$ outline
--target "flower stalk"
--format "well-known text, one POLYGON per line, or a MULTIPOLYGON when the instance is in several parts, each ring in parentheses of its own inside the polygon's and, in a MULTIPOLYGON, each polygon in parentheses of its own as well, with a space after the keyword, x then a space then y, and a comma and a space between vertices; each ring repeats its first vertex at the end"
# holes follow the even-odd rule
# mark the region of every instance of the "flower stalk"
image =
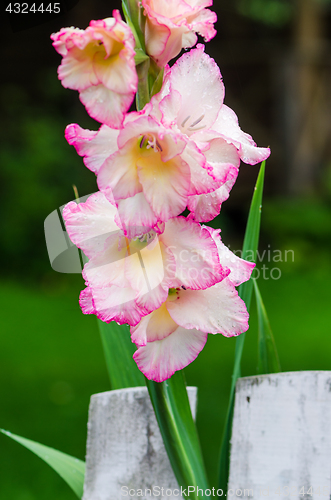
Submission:
POLYGON ((196 492, 198 488, 205 490, 208 489, 208 482, 196 428, 191 414, 183 371, 178 371, 171 378, 164 382, 159 383, 146 379, 146 382, 155 413, 163 439, 174 473, 179 484, 185 491, 190 485, 195 491, 188 496, 193 500, 201 498, 196 492))

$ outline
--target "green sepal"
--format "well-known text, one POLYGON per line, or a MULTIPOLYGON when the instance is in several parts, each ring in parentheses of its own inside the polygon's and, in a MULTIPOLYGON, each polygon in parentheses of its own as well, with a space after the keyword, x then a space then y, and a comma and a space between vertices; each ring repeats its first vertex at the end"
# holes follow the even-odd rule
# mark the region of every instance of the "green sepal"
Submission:
POLYGON ((162 68, 159 72, 152 86, 151 91, 151 97, 156 94, 159 93, 162 87, 163 81, 164 72, 164 68, 162 68))
POLYGON ((38 456, 45 462, 55 471, 59 474, 62 478, 74 492, 78 498, 82 498, 85 472, 85 462, 52 448, 26 438, 13 434, 7 430, 0 429, 0 432, 6 435, 20 444, 38 456))
POLYGON ((138 111, 142 110, 147 103, 150 102, 150 94, 149 87, 148 76, 150 65, 150 58, 136 66, 136 69, 138 77, 138 90, 136 96, 136 106, 138 111))
POLYGON ((148 59, 149 59, 149 57, 142 49, 136 48, 135 53, 135 58, 134 56, 136 66, 145 61, 148 59))

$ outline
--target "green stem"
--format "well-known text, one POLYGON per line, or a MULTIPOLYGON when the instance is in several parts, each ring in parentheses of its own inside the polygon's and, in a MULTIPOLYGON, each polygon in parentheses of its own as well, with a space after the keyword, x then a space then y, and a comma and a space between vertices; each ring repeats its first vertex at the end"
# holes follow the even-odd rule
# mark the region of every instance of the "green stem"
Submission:
POLYGON ((167 453, 177 480, 180 486, 187 490, 190 485, 191 488, 189 498, 196 500, 202 497, 197 494, 198 487, 204 491, 209 488, 205 470, 198 436, 191 412, 183 372, 182 370, 175 373, 171 378, 166 381, 161 383, 157 383, 146 379, 146 382, 167 453))

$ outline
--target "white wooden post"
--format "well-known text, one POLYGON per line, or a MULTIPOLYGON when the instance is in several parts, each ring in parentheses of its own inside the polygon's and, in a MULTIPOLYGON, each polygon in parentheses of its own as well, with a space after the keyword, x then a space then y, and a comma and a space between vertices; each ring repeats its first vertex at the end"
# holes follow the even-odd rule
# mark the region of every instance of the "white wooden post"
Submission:
MULTIPOLYGON (((85 480, 83 500, 120 500, 125 498, 149 498, 149 492, 145 493, 145 489, 151 489, 153 494, 153 486, 160 489, 160 498, 163 489, 163 496, 174 500, 179 497, 165 494, 178 488, 178 484, 173 473, 162 439, 146 387, 136 387, 111 391, 93 395, 90 402, 89 413, 85 480)), ((197 389, 193 387, 187 387, 192 414, 194 419, 196 412, 197 389)))
POLYGON ((330 500, 331 466, 331 371, 305 371, 274 374, 243 378, 237 381, 231 448, 230 475, 227 496, 272 500, 293 499, 330 500))

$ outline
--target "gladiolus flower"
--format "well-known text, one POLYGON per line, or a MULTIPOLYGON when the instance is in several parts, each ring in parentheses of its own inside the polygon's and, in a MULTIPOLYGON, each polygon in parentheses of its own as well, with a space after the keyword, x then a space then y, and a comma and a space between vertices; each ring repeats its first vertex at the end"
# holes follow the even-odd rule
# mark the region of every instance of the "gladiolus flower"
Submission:
POLYGON ((219 250, 220 261, 230 269, 230 274, 220 282, 204 290, 192 290, 181 287, 170 289, 167 299, 159 308, 141 319, 137 326, 131 327, 131 337, 138 347, 133 356, 139 368, 148 379, 161 382, 172 376, 174 372, 183 368, 193 361, 203 348, 207 340, 208 333, 215 334, 220 333, 227 337, 236 336, 248 330, 248 314, 245 304, 239 297, 235 287, 241 283, 248 280, 255 265, 239 258, 223 245, 218 236, 218 232, 208 228, 217 243, 219 250))
POLYGON ((191 211, 190 217, 200 222, 206 222, 218 215, 223 201, 227 199, 238 174, 240 160, 252 164, 260 162, 271 154, 269 148, 258 148, 250 136, 241 131, 235 113, 223 104, 224 96, 224 87, 219 69, 214 61, 204 53, 204 45, 198 47, 181 57, 171 69, 166 68, 164 83, 160 93, 154 96, 140 113, 127 113, 122 129, 115 130, 103 125, 98 132, 83 130, 77 125, 68 125, 66 132, 67 139, 84 159, 86 166, 96 173, 99 188, 110 200, 116 203, 124 232, 126 228, 138 225, 146 227, 146 232, 157 224, 179 215, 187 208, 191 211))
POLYGON ((122 125, 124 117, 132 102, 137 88, 137 77, 134 60, 135 52, 135 40, 130 28, 122 21, 119 11, 113 10, 113 18, 96 21, 91 21, 89 27, 85 30, 74 28, 62 28, 59 32, 52 35, 53 46, 63 58, 58 70, 58 75, 64 87, 79 91, 81 100, 91 117, 114 128, 118 128, 122 125))
POLYGON ((74 123, 66 128, 66 137, 69 143, 74 145, 78 153, 83 156, 86 166, 96 173, 99 188, 108 198, 116 203, 124 231, 129 227, 141 225, 148 228, 177 216, 185 210, 190 196, 212 192, 223 184, 226 180, 228 172, 233 165, 239 165, 239 159, 234 146, 224 143, 224 164, 219 158, 217 163, 218 171, 214 166, 213 159, 208 163, 196 144, 180 132, 166 127, 148 114, 152 107, 148 105, 141 113, 128 113, 122 129, 117 131, 103 125, 98 132, 84 130, 74 123))
MULTIPOLYGON (((179 287, 195 290, 205 289, 223 280, 230 272, 228 267, 220 264, 218 244, 209 228, 202 228, 199 223, 181 217, 173 218, 156 230, 131 238, 126 237, 116 223, 117 210, 101 192, 97 192, 84 203, 71 202, 63 209, 63 215, 70 238, 89 257, 89 262, 84 266, 83 276, 88 287, 81 293, 80 302, 83 312, 96 314, 101 320, 108 322, 115 320, 121 323, 137 324, 142 317, 160 307, 167 298, 170 288, 179 287)), ((143 229, 136 227, 132 232, 143 229)))
POLYGON ((171 0, 142 0, 142 4, 146 18, 145 29, 146 51, 155 60, 159 67, 164 67, 170 60, 178 55, 182 48, 188 48, 194 46, 197 41, 197 33, 203 36, 206 42, 216 36, 216 32, 213 25, 217 21, 217 17, 215 13, 205 8, 212 5, 212 0, 171 0))
POLYGON ((253 165, 266 159, 270 154, 270 149, 257 147, 251 136, 240 129, 237 116, 231 109, 224 104, 224 87, 220 71, 214 60, 204 53, 204 46, 200 43, 197 48, 182 56, 171 68, 166 68, 163 86, 159 94, 155 95, 151 100, 152 110, 150 114, 159 120, 161 124, 186 138, 188 142, 187 149, 195 147, 204 155, 209 169, 209 174, 218 179, 224 179, 220 186, 214 185, 214 189, 204 193, 195 193, 189 197, 187 206, 192 213, 191 217, 201 222, 209 221, 218 215, 222 202, 226 200, 238 174, 240 161, 253 165))

